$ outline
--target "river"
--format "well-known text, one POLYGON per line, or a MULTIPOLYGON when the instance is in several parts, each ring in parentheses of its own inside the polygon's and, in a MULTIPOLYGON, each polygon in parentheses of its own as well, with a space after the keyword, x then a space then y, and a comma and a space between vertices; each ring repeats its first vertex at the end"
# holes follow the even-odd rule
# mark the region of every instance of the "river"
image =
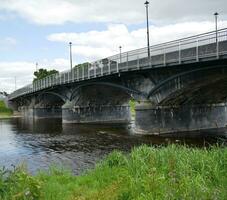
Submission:
POLYGON ((215 137, 209 137, 206 135, 184 138, 186 137, 171 137, 147 136, 135 134, 133 130, 133 125, 88 125, 62 124, 60 119, 28 120, 21 118, 15 118, 11 119, 0 119, 0 167, 12 168, 13 166, 17 166, 22 163, 25 163, 29 171, 34 174, 39 170, 44 170, 53 165, 63 166, 72 169, 74 174, 79 174, 83 171, 92 167, 101 159, 112 151, 115 150, 120 150, 124 152, 129 152, 134 147, 142 144, 153 145, 165 145, 169 143, 177 143, 186 144, 199 147, 210 144, 213 144, 220 140, 215 137))

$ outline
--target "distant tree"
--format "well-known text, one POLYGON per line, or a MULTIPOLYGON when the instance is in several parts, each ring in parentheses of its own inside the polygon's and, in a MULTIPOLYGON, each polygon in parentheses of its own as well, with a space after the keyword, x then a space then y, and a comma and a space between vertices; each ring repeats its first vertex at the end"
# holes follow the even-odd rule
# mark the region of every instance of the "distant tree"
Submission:
POLYGON ((2 91, 1 93, 0 91, 0 95, 2 95, 6 97, 7 95, 8 97, 8 93, 4 91, 2 91))
POLYGON ((88 62, 84 62, 86 63, 79 64, 74 66, 74 68, 79 68, 86 67, 91 63, 88 62))
POLYGON ((39 80, 44 78, 53 74, 55 74, 60 73, 56 70, 49 70, 49 71, 46 69, 40 68, 42 69, 38 69, 40 70, 34 72, 34 75, 35 77, 33 81, 39 80))

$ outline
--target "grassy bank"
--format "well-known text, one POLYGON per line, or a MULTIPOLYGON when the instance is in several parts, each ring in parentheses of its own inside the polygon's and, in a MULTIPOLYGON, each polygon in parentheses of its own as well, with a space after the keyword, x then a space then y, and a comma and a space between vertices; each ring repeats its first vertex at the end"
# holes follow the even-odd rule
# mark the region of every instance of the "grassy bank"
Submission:
POLYGON ((114 199, 127 200, 136 199, 140 200, 161 199, 227 199, 227 148, 222 148, 214 147, 210 149, 195 149, 171 145, 171 146, 159 148, 153 148, 144 146, 134 149, 130 155, 124 155, 119 152, 113 152, 94 169, 78 177, 72 175, 68 172, 52 168, 47 172, 42 172, 35 176, 31 176, 22 169, 16 169, 10 172, 2 170, 0 180, 0 191, 1 199, 19 199, 66 200, 116 200, 114 199))
POLYGON ((3 100, 0 100, 0 118, 3 118, 12 116, 13 112, 11 109, 7 108, 3 100))

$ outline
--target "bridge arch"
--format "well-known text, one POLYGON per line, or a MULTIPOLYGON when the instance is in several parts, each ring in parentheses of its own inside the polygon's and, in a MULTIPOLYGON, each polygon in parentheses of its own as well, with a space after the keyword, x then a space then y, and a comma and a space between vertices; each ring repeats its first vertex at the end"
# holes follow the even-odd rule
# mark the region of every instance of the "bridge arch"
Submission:
POLYGON ((89 82, 91 83, 87 83, 80 85, 73 89, 72 93, 71 94, 70 101, 72 101, 75 97, 77 91, 84 87, 97 85, 108 86, 112 87, 117 88, 124 91, 130 96, 132 95, 130 94, 134 94, 142 97, 147 98, 148 95, 147 94, 135 89, 132 89, 125 86, 114 83, 106 82, 89 82))
POLYGON ((44 91, 46 92, 42 92, 38 95, 37 99, 40 99, 40 97, 46 94, 49 94, 53 96, 59 97, 64 103, 68 100, 67 96, 60 94, 56 92, 50 91, 44 91))
MULTIPOLYGON (((188 93, 195 93, 201 90, 205 87, 211 86, 218 83, 222 82, 224 84, 227 79, 227 65, 219 65, 221 66, 203 67, 198 69, 190 70, 185 72, 179 73, 166 79, 162 81, 153 88, 149 93, 148 98, 153 101, 158 105, 172 105, 181 103, 187 100, 182 98, 186 98, 190 97, 192 101, 193 96, 188 96, 188 93), (179 102, 177 98, 181 98, 179 102), (174 98, 174 102, 170 101, 174 98)), ((220 99, 224 99, 224 96, 220 96, 220 99)), ((217 96, 216 101, 219 101, 217 96)), ((218 103, 214 102, 212 103, 218 103)))

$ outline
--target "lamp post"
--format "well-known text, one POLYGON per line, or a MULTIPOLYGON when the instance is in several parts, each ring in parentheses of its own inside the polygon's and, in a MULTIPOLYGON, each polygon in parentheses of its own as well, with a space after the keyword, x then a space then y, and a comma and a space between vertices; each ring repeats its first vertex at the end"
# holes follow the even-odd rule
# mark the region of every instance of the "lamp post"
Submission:
POLYGON ((72 72, 72 42, 69 42, 70 52, 70 64, 71 74, 72 72))
POLYGON ((36 62, 36 71, 38 71, 38 62, 36 62))
POLYGON ((216 46, 217 58, 219 58, 219 51, 218 38, 218 15, 220 15, 216 12, 215 14, 214 12, 215 20, 215 24, 216 38, 216 46))
POLYGON ((17 88, 17 77, 15 75, 14 79, 15 85, 15 92, 17 88))
POLYGON ((120 64, 122 61, 122 54, 121 56, 122 52, 122 46, 119 46, 120 54, 120 64))
POLYGON ((149 33, 149 21, 148 12, 149 2, 147 1, 143 4, 145 4, 146 10, 146 14, 147 28, 147 43, 148 57, 150 61, 150 48, 149 33))
POLYGON ((217 13, 214 13, 215 19, 215 23, 216 37, 216 44, 218 44, 218 17, 219 13, 215 12, 217 13))

